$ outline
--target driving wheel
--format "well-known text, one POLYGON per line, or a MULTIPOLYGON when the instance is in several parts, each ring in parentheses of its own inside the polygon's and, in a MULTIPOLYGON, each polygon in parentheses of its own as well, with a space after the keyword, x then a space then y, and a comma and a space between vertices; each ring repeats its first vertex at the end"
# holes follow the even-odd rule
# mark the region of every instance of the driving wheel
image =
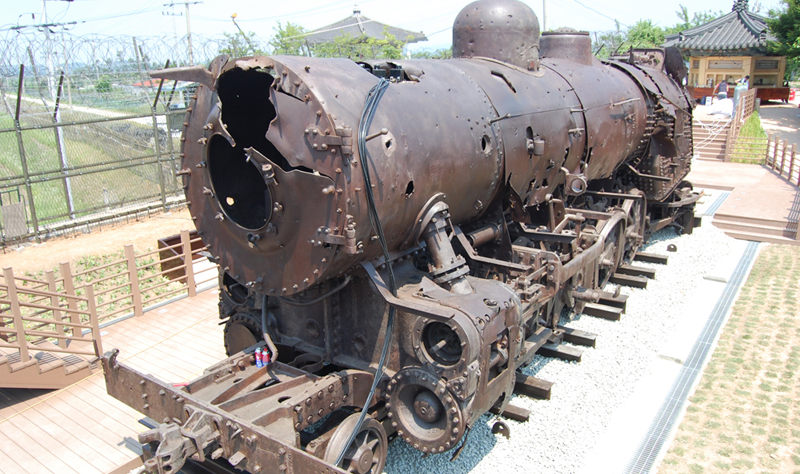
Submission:
MULTIPOLYGON (((367 416, 361 425, 353 441, 347 448, 342 461, 337 467, 350 473, 359 474, 379 474, 383 472, 387 454, 388 442, 386 433, 381 423, 371 417, 367 416)), ((358 423, 359 413, 355 413, 346 418, 336 429, 325 452, 324 460, 331 464, 335 463, 345 444, 358 423)))

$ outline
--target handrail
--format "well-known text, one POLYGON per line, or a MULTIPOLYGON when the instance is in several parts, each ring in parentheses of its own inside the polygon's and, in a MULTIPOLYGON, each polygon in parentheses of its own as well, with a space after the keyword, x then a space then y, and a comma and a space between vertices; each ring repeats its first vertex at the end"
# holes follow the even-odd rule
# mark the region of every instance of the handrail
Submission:
POLYGON ((100 271, 115 265, 120 265, 126 262, 125 258, 120 260, 116 261, 97 267, 93 267, 77 273, 73 274, 73 278, 74 277, 82 276, 94 272, 100 271))
POLYGON ((103 354, 98 321, 131 311, 135 316, 142 315, 145 303, 150 304, 183 293, 191 297, 196 295, 197 287, 217 279, 217 275, 197 282, 195 275, 220 268, 216 263, 199 271, 195 256, 208 250, 207 246, 193 248, 194 243, 203 242, 201 237, 191 238, 189 231, 181 231, 179 243, 137 255, 131 245, 124 246, 124 258, 74 273, 69 263, 60 263, 60 277, 56 278, 54 271, 46 272, 47 281, 16 276, 10 267, 3 269, 2 274, 0 305, 4 308, 0 318, 4 325, 0 329, 6 340, 0 342, 0 346, 18 349, 21 361, 31 360, 30 350, 99 356, 103 354), (95 352, 68 348, 67 341, 93 341, 95 352), (50 339, 58 346, 48 344, 43 348, 31 343, 50 339), (98 298, 110 294, 116 297, 98 304, 98 298), (159 258, 164 250, 173 250, 175 255, 159 258), (139 260, 159 256, 139 267, 139 260), (85 284, 78 289, 75 284, 76 279, 83 279, 85 284), (104 270, 104 276, 85 282, 104 270), (125 282, 113 281, 117 277, 123 277, 125 282), (103 308, 104 314, 98 314, 98 308, 103 308), (58 289, 57 282, 62 283, 62 290, 58 289), (76 290, 81 291, 83 296, 78 296, 76 290), (152 270, 161 264, 159 271, 152 270), (158 293, 165 286, 167 291, 158 293), (140 277, 142 269, 145 274, 140 277), (122 306, 111 309, 118 304, 122 306), (173 262, 168 266, 163 264, 173 262))
POLYGON ((64 321, 58 321, 41 318, 27 317, 23 317, 23 321, 40 322, 45 323, 45 325, 61 325, 71 327, 76 327, 84 329, 90 329, 92 324, 86 323, 75 323, 64 321))
POLYGON ((81 315, 89 316, 91 314, 87 311, 75 309, 64 309, 61 307, 54 307, 46 305, 42 305, 25 302, 19 302, 20 306, 54 311, 63 311, 69 313, 75 313, 81 315))
POLYGON ((31 295, 50 297, 54 296, 61 297, 69 299, 73 299, 84 302, 88 301, 86 297, 77 296, 64 293, 53 292, 37 290, 26 290, 17 286, 16 288, 17 293, 23 293, 31 295))

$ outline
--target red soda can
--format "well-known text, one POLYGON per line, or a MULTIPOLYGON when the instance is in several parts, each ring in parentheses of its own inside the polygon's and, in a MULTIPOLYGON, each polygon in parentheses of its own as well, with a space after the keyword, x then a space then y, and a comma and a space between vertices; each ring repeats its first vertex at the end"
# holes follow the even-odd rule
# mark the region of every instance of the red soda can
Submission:
POLYGON ((255 353, 255 363, 256 367, 260 368, 263 367, 263 358, 262 353, 260 348, 256 348, 255 353))
POLYGON ((262 354, 262 361, 265 366, 271 363, 271 355, 268 349, 264 348, 262 354))

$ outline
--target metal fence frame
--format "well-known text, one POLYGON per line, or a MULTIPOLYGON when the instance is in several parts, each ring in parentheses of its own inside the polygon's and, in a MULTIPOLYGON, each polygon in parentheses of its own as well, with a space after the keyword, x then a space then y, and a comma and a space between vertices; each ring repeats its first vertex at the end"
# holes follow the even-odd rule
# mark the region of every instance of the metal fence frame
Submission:
MULTIPOLYGON (((24 196, 27 232, 22 235, 7 236, 3 224, 0 220, 0 232, 3 244, 33 237, 39 242, 43 235, 57 234, 64 231, 159 208, 166 211, 170 207, 184 204, 185 199, 175 174, 178 164, 178 154, 173 140, 175 131, 172 125, 179 122, 185 112, 182 106, 176 109, 169 107, 175 90, 164 92, 170 98, 159 101, 162 96, 162 88, 160 82, 148 114, 118 114, 86 120, 60 121, 59 106, 62 94, 63 72, 59 81, 58 95, 53 106, 52 123, 21 124, 21 104, 24 100, 25 66, 20 64, 16 97, 0 90, 4 100, 11 98, 16 104, 13 120, 13 128, 0 129, 0 136, 12 133, 16 135, 16 152, 23 173, 12 176, 0 176, 0 193, 17 191, 24 196), (81 165, 69 165, 63 140, 63 134, 72 127, 84 127, 96 124, 148 119, 152 123, 153 143, 152 151, 129 159, 121 159, 81 165), (70 184, 70 178, 98 173, 107 173, 130 168, 153 171, 158 177, 158 193, 137 195, 134 199, 112 205, 107 204, 77 209, 73 205, 70 184), (29 168, 25 145, 25 133, 54 129, 56 149, 61 166, 33 172, 29 168), (33 189, 36 184, 63 181, 65 212, 42 219, 37 210, 37 202, 33 189), (161 140, 166 131, 166 147, 162 147, 161 140)), ((14 152, 4 149, 4 153, 14 152)))

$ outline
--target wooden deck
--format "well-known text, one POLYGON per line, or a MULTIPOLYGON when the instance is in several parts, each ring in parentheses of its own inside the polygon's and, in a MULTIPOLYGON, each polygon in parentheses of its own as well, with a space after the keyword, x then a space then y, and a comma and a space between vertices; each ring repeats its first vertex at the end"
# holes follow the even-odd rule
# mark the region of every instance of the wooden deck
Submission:
POLYGON ((721 228, 730 236, 741 239, 790 245, 800 245, 797 233, 800 216, 800 188, 788 182, 768 167, 761 165, 724 162, 698 161, 692 164, 692 170, 687 179, 697 188, 725 189, 732 192, 717 211, 713 224, 721 228))
MULTIPOLYGON (((0 389, 0 473, 101 474, 111 472, 135 460, 142 453, 136 435, 147 429, 137 421, 144 416, 107 395, 102 371, 97 369, 93 375, 63 390, 0 389)), ((186 381, 200 374, 204 368, 225 357, 222 328, 219 324, 217 308, 218 290, 212 289, 184 299, 102 329, 102 339, 105 350, 120 349, 119 358, 137 369, 170 382, 186 381)))

